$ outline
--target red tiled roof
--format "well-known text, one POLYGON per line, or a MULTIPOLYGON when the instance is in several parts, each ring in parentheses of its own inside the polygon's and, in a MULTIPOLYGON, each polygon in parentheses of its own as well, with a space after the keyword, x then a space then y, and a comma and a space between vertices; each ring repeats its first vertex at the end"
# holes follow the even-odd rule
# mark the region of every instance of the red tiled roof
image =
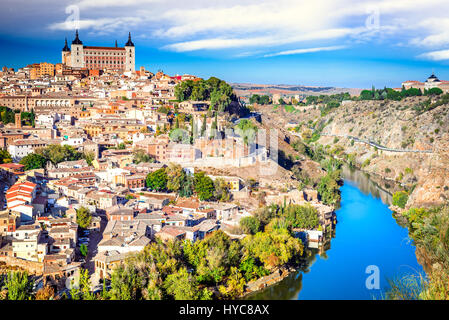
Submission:
POLYGON ((170 227, 166 226, 162 228, 160 232, 163 233, 165 233, 171 236, 176 237, 185 233, 186 232, 175 227, 170 227))
POLYGON ((1 167, 9 169, 20 169, 24 167, 24 165, 15 163, 6 163, 4 164, 0 164, 0 168, 1 167))
POLYGON ((183 211, 182 210, 182 209, 177 207, 165 206, 162 208, 162 212, 164 212, 166 214, 175 214, 183 211))

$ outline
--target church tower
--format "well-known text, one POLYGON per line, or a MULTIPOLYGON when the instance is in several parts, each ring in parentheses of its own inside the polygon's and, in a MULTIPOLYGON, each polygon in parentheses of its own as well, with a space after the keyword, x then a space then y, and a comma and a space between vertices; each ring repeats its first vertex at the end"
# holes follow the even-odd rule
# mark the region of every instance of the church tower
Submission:
POLYGON ((125 67, 124 71, 127 72, 135 72, 135 47, 131 39, 131 34, 129 33, 128 41, 125 45, 126 55, 125 63, 125 67))

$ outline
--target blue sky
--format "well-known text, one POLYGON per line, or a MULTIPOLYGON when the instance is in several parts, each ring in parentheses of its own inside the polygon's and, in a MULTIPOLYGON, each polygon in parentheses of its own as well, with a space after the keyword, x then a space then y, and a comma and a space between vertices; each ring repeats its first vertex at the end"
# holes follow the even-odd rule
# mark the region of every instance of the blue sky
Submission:
POLYGON ((204 77, 216 76, 230 82, 272 83, 366 88, 372 85, 398 87, 403 80, 424 80, 433 70, 442 79, 449 79, 449 2, 445 0, 416 1, 412 0, 316 0, 312 1, 292 0, 230 0, 226 1, 206 0, 177 1, 173 0, 45 0, 37 1, 15 0, 0 0, 0 42, 2 46, 0 53, 0 64, 16 68, 35 62, 60 62, 65 37, 73 41, 75 27, 80 29, 80 37, 85 45, 113 45, 116 39, 121 46, 127 41, 127 32, 131 30, 136 48, 136 67, 143 66, 154 72, 160 69, 171 75, 188 73, 204 77))

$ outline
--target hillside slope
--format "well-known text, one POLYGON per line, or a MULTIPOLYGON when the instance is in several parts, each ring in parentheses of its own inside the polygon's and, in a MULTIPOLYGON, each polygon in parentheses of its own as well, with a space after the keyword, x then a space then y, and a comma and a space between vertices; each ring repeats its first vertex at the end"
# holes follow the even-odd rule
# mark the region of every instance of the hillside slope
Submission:
MULTIPOLYGON (((407 206, 429 206, 443 204, 449 197, 449 105, 444 104, 427 111, 422 107, 429 98, 425 97, 411 97, 398 101, 350 101, 322 116, 318 105, 313 107, 299 107, 293 111, 288 108, 265 106, 257 108, 269 119, 273 119, 273 124, 285 133, 288 123, 298 125, 298 135, 310 134, 312 128, 321 133, 320 139, 314 143, 329 145, 329 150, 339 145, 345 154, 353 154, 356 163, 365 171, 399 183, 411 191, 407 206), (389 152, 361 142, 353 141, 353 137, 373 142, 378 145, 405 152, 389 152)), ((439 98, 432 98, 434 102, 439 98)))

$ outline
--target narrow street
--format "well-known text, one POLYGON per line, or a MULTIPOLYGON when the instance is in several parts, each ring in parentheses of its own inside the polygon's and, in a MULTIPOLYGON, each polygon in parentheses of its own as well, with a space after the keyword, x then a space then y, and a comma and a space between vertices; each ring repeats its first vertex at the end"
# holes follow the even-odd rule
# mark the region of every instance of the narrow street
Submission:
POLYGON ((87 261, 82 266, 87 269, 91 278, 91 282, 92 286, 98 285, 99 281, 95 276, 95 268, 93 259, 97 253, 98 244, 100 243, 103 237, 103 232, 107 224, 106 216, 100 215, 101 219, 100 228, 100 232, 91 231, 89 235, 88 253, 85 259, 87 261))

